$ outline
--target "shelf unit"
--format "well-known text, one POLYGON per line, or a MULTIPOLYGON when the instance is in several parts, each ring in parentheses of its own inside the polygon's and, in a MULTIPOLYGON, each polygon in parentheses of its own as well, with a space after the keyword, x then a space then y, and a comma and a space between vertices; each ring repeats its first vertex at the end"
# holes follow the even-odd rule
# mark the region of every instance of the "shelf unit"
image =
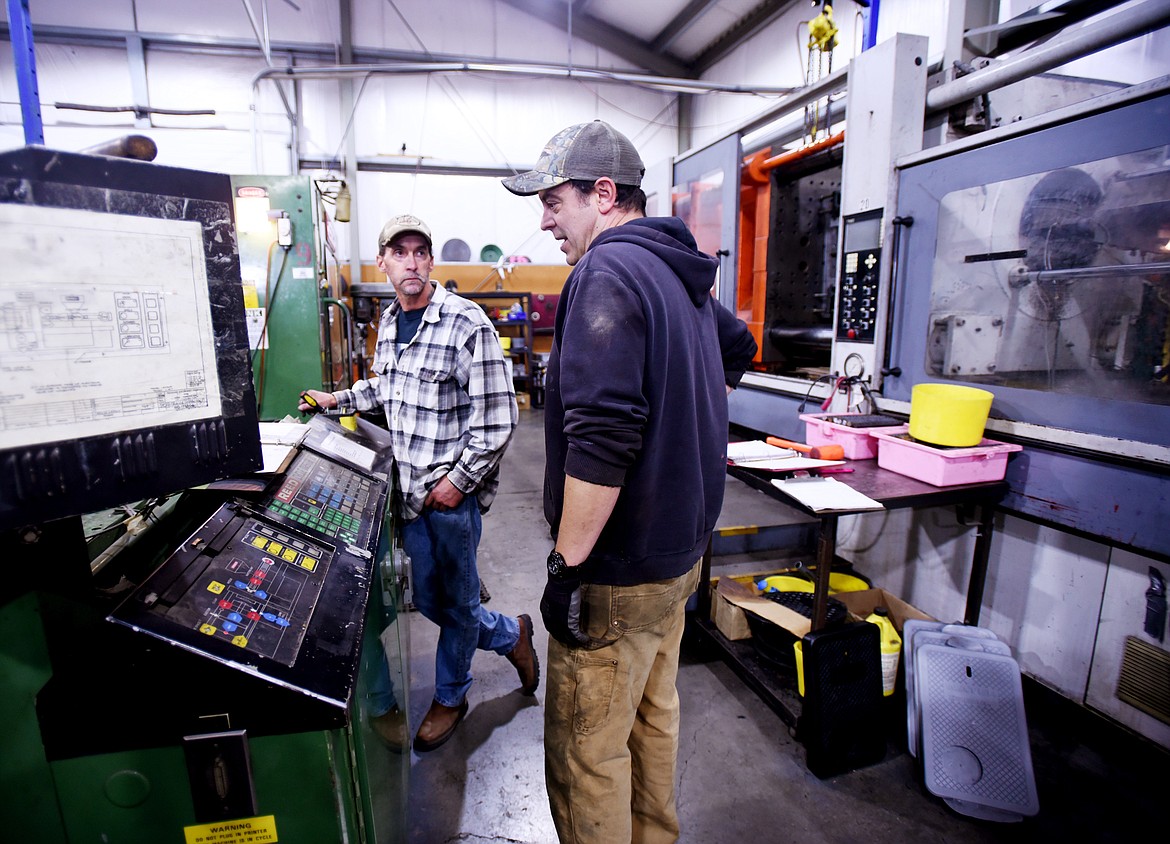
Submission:
POLYGON ((501 336, 511 338, 512 347, 509 354, 513 367, 513 379, 518 397, 524 395, 531 401, 533 391, 532 366, 532 350, 533 332, 530 317, 532 310, 532 296, 530 292, 499 291, 495 292, 460 293, 465 298, 480 304, 501 336), (519 304, 524 319, 499 318, 508 313, 514 304, 519 304))

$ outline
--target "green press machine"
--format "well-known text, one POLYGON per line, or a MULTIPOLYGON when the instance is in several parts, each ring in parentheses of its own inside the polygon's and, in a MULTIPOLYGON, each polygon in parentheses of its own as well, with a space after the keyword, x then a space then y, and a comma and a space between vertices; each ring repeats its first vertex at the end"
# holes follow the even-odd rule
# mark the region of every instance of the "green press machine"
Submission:
POLYGON ((7 270, 0 284, 3 409, 0 413, 0 540, 5 550, 0 592, 0 822, 5 841, 61 842, 268 842, 316 844, 405 841, 408 753, 387 745, 370 725, 390 701, 408 711, 405 628, 396 622, 399 593, 385 431, 359 419, 355 431, 321 415, 295 431, 276 464, 264 467, 259 421, 295 412, 296 393, 321 381, 319 290, 313 249, 295 240, 298 229, 312 240, 312 205, 308 180, 272 180, 265 186, 281 237, 291 229, 290 247, 275 242, 266 299, 269 340, 285 346, 265 364, 265 401, 256 402, 260 387, 241 288, 246 236, 236 240, 235 204, 239 186, 257 186, 257 179, 187 171, 144 162, 26 147, 0 155, 0 246, 7 270), (75 254, 88 246, 104 250, 99 271, 76 282, 75 254))

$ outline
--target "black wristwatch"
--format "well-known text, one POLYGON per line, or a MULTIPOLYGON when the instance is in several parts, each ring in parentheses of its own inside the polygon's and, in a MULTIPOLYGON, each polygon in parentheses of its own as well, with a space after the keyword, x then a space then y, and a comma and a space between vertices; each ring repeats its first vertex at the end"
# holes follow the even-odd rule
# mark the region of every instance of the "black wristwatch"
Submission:
POLYGON ((550 553, 547 559, 547 567, 549 576, 556 580, 564 580, 574 574, 574 567, 569 566, 562 555, 554 549, 550 553))

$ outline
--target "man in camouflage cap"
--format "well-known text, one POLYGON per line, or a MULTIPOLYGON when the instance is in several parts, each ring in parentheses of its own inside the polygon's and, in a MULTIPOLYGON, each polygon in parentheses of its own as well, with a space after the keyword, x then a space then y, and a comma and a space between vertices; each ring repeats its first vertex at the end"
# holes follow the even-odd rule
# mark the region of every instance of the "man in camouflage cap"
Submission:
POLYGON ((628 138, 601 120, 564 128, 547 143, 534 170, 502 180, 513 194, 539 195, 543 208, 541 226, 559 241, 572 270, 560 296, 546 375, 545 442, 545 513, 555 539, 540 611, 549 634, 545 728, 546 784, 554 822, 562 842, 666 842, 679 838, 674 792, 679 720, 676 680, 686 601, 697 586, 701 561, 723 502, 728 427, 727 392, 737 383, 757 350, 748 328, 710 295, 719 260, 701 252, 680 218, 646 218, 642 160, 628 138))
POLYGON ((575 179, 594 180, 604 177, 610 178, 618 185, 640 186, 645 170, 643 163, 636 149, 627 137, 603 121, 596 121, 574 125, 560 131, 549 140, 542 151, 539 161, 533 170, 503 180, 504 187, 518 195, 529 195, 553 188, 567 181, 575 179))

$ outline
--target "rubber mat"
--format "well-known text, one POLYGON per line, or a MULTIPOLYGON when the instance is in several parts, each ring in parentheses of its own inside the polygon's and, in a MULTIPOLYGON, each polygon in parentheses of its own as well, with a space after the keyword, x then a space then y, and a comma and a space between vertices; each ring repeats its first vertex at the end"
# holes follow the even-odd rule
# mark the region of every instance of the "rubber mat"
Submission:
POLYGON ((1007 644, 994 637, 990 630, 962 625, 942 625, 936 629, 924 628, 912 629, 913 649, 908 650, 905 667, 905 678, 907 694, 907 742, 908 750, 912 756, 917 756, 918 738, 921 729, 919 695, 915 685, 917 678, 913 658, 914 650, 928 644, 942 645, 972 651, 979 651, 1011 656, 1011 649, 1007 644))
POLYGON ((1036 814, 1039 810, 1018 665, 1013 657, 936 644, 920 644, 915 651, 917 682, 921 715, 921 753, 926 788, 960 813, 989 820, 1012 821, 1036 814))
POLYGON ((805 697, 796 737, 806 746, 806 763, 813 774, 822 779, 881 761, 886 751, 886 739, 882 717, 882 690, 878 626, 867 623, 855 623, 807 634, 802 640, 805 697))

